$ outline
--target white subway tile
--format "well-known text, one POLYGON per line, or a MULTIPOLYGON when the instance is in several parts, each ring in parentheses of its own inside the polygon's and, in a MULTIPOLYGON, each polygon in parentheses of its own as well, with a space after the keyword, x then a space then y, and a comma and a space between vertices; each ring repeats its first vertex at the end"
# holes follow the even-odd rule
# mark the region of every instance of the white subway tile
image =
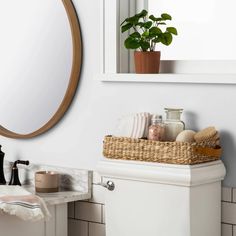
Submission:
POLYGON ((236 204, 234 203, 222 202, 222 222, 225 223, 232 224, 236 224, 236 204))
POLYGON ((101 177, 101 176, 98 172, 94 171, 93 172, 93 178, 92 183, 95 184, 101 183, 102 178, 101 177))
POLYGON ((105 217, 105 205, 103 205, 102 208, 102 223, 105 223, 106 222, 105 217))
POLYGON ((88 221, 96 222, 101 223, 102 221, 102 215, 101 210, 102 212, 102 205, 100 204, 91 203, 87 202, 76 202, 75 205, 75 218, 78 219, 88 221))
POLYGON ((103 236, 107 235, 105 233, 105 225, 103 224, 93 223, 89 223, 89 236, 103 236))
POLYGON ((103 204, 105 203, 105 188, 99 185, 93 185, 92 190, 92 199, 91 197, 90 202, 93 202, 103 204))
MULTIPOLYGON (((231 227, 233 227, 233 236, 236 236, 236 226, 235 225, 231 227)), ((224 235, 223 234, 223 236, 224 236, 224 235)))
POLYGON ((71 219, 69 219, 68 222, 68 236, 88 236, 88 222, 82 221, 71 219))
POLYGON ((232 202, 232 188, 228 187, 222 187, 222 201, 225 201, 232 202))
POLYGON ((73 202, 69 202, 68 205, 68 217, 70 218, 74 218, 75 216, 74 211, 75 213, 75 203, 73 202))
POLYGON ((232 201, 235 202, 236 202, 236 188, 234 188, 232 189, 233 193, 233 197, 232 201))
POLYGON ((231 225, 226 224, 222 224, 221 227, 221 236, 233 236, 233 226, 231 225))

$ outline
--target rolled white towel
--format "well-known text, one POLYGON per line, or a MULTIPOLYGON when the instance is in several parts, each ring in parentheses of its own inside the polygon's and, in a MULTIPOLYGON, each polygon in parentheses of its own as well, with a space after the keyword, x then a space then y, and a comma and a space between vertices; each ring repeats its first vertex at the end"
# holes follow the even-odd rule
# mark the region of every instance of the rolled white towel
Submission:
POLYGON ((114 129, 113 135, 120 137, 140 138, 146 138, 148 134, 148 130, 150 123, 150 117, 151 117, 150 113, 144 112, 141 113, 131 114, 123 117, 118 120, 118 123, 115 130, 114 129))
POLYGON ((134 115, 128 115, 123 117, 118 120, 118 123, 115 130, 114 129, 113 135, 120 137, 131 137, 133 132, 134 120, 134 115))

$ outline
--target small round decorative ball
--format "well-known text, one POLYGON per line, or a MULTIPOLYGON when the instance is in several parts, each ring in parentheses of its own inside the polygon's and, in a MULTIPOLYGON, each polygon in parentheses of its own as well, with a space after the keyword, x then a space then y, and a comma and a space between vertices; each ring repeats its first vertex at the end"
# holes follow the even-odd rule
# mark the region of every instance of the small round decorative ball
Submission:
POLYGON ((178 134, 177 138, 176 136, 176 141, 179 142, 187 142, 191 143, 195 141, 194 138, 194 134, 195 136, 196 132, 192 130, 185 130, 178 134))

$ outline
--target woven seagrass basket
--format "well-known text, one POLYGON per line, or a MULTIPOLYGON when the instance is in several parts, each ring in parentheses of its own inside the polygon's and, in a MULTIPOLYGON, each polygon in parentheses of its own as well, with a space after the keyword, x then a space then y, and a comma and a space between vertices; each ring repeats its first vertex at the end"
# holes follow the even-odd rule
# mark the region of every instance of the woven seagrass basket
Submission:
POLYGON ((130 138, 109 136, 105 136, 103 144, 103 155, 108 158, 114 159, 129 160, 164 163, 190 165, 219 160, 222 152, 221 147, 215 145, 214 147, 208 143, 197 143, 175 142, 165 142, 155 141, 140 139, 134 139, 130 138))

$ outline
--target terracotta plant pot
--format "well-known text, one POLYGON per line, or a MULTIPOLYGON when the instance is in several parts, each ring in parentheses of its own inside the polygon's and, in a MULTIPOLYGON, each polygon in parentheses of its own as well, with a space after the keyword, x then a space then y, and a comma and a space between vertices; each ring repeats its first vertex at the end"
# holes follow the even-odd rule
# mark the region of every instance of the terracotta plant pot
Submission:
POLYGON ((159 73, 160 61, 161 53, 160 51, 146 52, 136 51, 134 52, 135 66, 135 72, 140 74, 159 73))

